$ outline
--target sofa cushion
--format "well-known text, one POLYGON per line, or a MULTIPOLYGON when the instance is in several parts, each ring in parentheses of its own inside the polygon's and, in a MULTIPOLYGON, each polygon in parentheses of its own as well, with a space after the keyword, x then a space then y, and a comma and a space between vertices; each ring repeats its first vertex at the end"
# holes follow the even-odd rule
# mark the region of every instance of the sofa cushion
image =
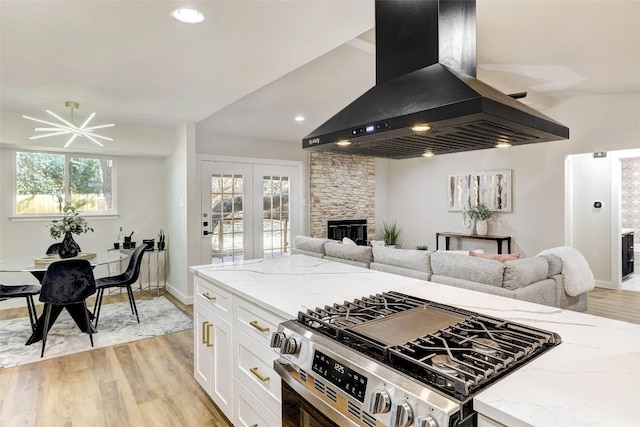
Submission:
POLYGON ((355 246, 332 242, 330 241, 324 245, 326 255, 335 258, 339 258, 352 261, 369 264, 372 260, 372 248, 367 246, 355 246))
POLYGON ((433 275, 444 276, 482 283, 502 288, 504 271, 506 267, 504 263, 493 260, 456 254, 445 251, 437 251, 431 254, 431 266, 433 275))
POLYGON ((548 277, 549 265, 546 259, 539 257, 527 257, 529 258, 517 259, 505 262, 504 281, 503 287, 505 288, 514 290, 538 281, 544 280, 548 277))
POLYGON ((539 257, 546 259, 549 265, 549 269, 548 276, 551 277, 562 273, 562 260, 558 257, 554 255, 548 254, 546 255, 539 255, 539 257))
POLYGON ((372 248, 373 258, 374 262, 420 271, 431 274, 430 257, 433 252, 429 251, 412 249, 397 249, 386 247, 381 247, 377 246, 372 248))
POLYGON ((374 262, 371 262, 369 266, 371 270, 375 270, 393 274, 428 281, 431 279, 431 274, 424 271, 387 264, 375 262, 375 256, 374 258, 374 262))
POLYGON ((314 252, 324 255, 325 251, 324 245, 331 240, 327 239, 317 238, 299 235, 294 236, 294 247, 303 251, 314 252))

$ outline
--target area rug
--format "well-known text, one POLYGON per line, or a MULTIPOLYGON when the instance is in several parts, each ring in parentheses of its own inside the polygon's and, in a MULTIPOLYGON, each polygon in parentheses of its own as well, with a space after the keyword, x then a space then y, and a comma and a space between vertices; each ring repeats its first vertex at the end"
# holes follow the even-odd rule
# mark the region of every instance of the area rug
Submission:
POLYGON ((95 345, 92 349, 88 334, 83 333, 64 309, 48 334, 44 357, 40 359, 41 341, 28 346, 24 345, 31 334, 28 317, 0 321, 0 369, 67 355, 97 348, 101 348, 185 330, 193 327, 192 321, 174 305, 162 296, 151 299, 136 301, 140 320, 139 324, 131 311, 129 301, 102 305, 97 333, 93 335, 95 345))

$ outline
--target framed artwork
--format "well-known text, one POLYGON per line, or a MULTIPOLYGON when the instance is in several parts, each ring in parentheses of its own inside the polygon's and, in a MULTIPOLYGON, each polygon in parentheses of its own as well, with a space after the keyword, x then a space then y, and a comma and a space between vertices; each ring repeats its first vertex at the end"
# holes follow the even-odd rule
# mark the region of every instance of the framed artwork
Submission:
POLYGON ((512 174, 510 168, 508 170, 473 172, 454 174, 448 176, 448 211, 463 211, 469 207, 474 206, 478 203, 484 203, 491 211, 504 212, 512 212, 512 174))

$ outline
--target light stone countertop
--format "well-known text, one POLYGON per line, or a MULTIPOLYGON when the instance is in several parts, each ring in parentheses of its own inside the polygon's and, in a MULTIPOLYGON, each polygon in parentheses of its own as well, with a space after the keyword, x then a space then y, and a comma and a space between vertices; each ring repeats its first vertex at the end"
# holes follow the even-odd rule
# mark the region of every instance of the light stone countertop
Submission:
POLYGON ((302 255, 215 266, 210 265, 191 267, 194 273, 284 318, 296 318, 298 312, 392 290, 555 332, 561 336, 561 344, 492 385, 474 397, 474 409, 487 417, 509 426, 640 426, 640 325, 627 323, 575 312, 370 270, 302 255))

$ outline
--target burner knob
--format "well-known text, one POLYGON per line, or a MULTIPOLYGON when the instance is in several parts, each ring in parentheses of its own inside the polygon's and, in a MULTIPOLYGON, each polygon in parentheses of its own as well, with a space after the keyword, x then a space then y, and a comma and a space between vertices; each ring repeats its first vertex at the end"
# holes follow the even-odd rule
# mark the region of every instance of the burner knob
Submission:
POLYGON ((275 348, 281 348, 282 344, 285 339, 285 334, 282 332, 274 332, 271 337, 270 346, 270 347, 275 348))
POLYGON ((281 354, 294 354, 297 352, 298 346, 297 341, 293 338, 287 338, 282 342, 281 349, 281 354))
POLYGON ((414 426, 417 427, 437 427, 437 425, 434 419, 430 416, 423 416, 425 417, 420 417, 415 420, 415 422, 414 426))
POLYGON ((409 427, 413 421, 413 411, 411 407, 408 402, 402 401, 394 408, 391 414, 391 427, 409 427))
POLYGON ((374 390, 370 398, 368 412, 372 414, 385 413, 389 412, 391 405, 391 400, 389 395, 386 390, 374 390))

